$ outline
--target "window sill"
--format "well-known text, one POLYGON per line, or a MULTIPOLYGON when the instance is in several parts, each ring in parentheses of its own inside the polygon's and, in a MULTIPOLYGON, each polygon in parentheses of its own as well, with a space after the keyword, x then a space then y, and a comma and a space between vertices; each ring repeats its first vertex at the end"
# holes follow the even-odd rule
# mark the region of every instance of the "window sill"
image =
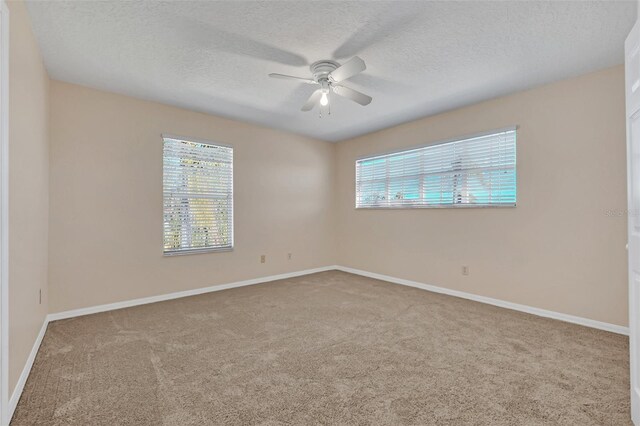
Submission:
POLYGON ((211 253, 220 252, 228 252, 233 251, 234 247, 224 247, 222 248, 211 248, 191 249, 187 250, 167 251, 163 251, 163 256, 167 257, 188 255, 199 254, 211 253))
POLYGON ((416 205, 394 206, 369 206, 355 207, 355 210, 387 210, 410 209, 462 209, 485 208, 515 208, 516 204, 489 205, 487 204, 461 204, 457 205, 416 205))

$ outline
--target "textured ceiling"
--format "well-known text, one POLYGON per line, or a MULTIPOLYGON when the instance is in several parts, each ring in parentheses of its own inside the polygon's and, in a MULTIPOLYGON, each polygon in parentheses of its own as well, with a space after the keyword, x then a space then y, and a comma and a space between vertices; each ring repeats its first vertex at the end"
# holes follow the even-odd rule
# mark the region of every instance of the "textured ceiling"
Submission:
POLYGON ((622 63, 624 40, 636 17, 636 2, 307 2, 88 1, 27 2, 48 71, 52 78, 300 133, 322 139, 336 141, 508 93, 622 63), (304 114, 300 108, 315 87, 266 77, 272 72, 310 77, 309 64, 320 59, 334 59, 342 63, 356 54, 365 60, 368 70, 348 81, 350 86, 373 96, 373 102, 365 108, 345 99, 333 99, 331 116, 319 117, 316 110, 304 114))

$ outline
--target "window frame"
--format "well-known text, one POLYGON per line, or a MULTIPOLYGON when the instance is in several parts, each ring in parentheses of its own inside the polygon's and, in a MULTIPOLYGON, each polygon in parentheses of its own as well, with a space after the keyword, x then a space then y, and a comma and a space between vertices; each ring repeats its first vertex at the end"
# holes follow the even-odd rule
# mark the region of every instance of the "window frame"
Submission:
POLYGON ((162 161, 163 163, 162 172, 162 244, 163 256, 168 257, 219 252, 230 252, 234 250, 235 246, 235 216, 234 193, 234 172, 235 166, 234 145, 226 144, 210 141, 205 139, 181 136, 173 134, 161 133, 162 149, 162 161), (230 230, 230 246, 226 247, 207 247, 178 250, 174 250, 166 251, 164 247, 164 147, 165 139, 172 139, 226 148, 230 148, 232 151, 231 171, 230 202, 231 229, 230 230))
POLYGON ((517 154, 517 133, 519 126, 515 125, 486 131, 454 137, 433 142, 408 147, 400 149, 391 150, 380 153, 358 156, 354 162, 354 209, 359 210, 384 210, 407 209, 443 209, 488 208, 490 209, 513 208, 517 207, 518 181, 517 154), (514 167, 516 195, 516 199, 513 203, 491 204, 477 204, 463 203, 457 204, 453 203, 447 204, 413 204, 382 206, 358 206, 358 183, 357 176, 358 162, 364 160, 368 160, 395 154, 397 154, 434 146, 443 145, 500 133, 509 131, 515 131, 515 137, 514 148, 515 152, 514 167))

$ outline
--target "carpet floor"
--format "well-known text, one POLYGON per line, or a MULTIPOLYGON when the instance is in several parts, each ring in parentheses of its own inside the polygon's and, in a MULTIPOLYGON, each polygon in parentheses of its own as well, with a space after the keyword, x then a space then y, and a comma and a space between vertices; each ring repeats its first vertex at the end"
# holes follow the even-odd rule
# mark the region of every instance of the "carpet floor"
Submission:
POLYGON ((224 424, 263 425, 359 424, 398 425, 630 425, 628 341, 627 337, 341 272, 333 271, 53 322, 49 326, 11 424, 17 425, 201 425, 224 424))

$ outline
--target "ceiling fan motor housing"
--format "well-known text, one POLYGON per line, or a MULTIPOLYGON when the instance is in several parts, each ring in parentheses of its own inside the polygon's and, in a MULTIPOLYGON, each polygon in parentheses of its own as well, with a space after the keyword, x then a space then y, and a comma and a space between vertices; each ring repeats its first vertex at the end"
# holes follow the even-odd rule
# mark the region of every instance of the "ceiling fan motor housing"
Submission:
POLYGON ((329 81, 329 74, 339 67, 340 67, 340 64, 334 61, 328 60, 321 60, 314 63, 310 65, 310 69, 313 74, 315 81, 321 84, 324 81, 329 81))

